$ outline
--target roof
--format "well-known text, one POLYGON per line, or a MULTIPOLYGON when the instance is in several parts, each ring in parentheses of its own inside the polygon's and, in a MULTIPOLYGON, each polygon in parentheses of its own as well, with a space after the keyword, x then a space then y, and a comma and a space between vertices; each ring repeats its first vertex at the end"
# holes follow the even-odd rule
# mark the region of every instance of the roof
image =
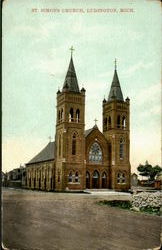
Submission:
POLYGON ((86 129, 84 133, 85 135, 86 138, 94 129, 98 129, 97 125, 94 125, 93 127, 87 130, 86 129))
POLYGON ((73 92, 77 92, 78 94, 79 90, 78 82, 74 66, 73 59, 72 57, 71 57, 68 70, 66 75, 63 87, 63 89, 68 89, 68 91, 73 92))
POLYGON ((54 160, 55 143, 56 142, 49 142, 43 150, 38 153, 35 157, 30 160, 27 164, 31 164, 41 162, 50 160, 54 160))
POLYGON ((115 99, 116 100, 124 101, 122 91, 120 85, 120 83, 118 77, 117 71, 115 68, 113 79, 110 90, 108 98, 108 101, 111 101, 115 99))
POLYGON ((86 138, 93 130, 93 128, 87 130, 86 129, 84 133, 85 135, 86 138))

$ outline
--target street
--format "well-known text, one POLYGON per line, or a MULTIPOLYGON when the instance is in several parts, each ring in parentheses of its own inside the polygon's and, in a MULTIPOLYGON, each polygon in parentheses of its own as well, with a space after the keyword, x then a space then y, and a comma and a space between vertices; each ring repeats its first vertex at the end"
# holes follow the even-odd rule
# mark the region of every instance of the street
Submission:
MULTIPOLYGON (((130 211, 98 205, 97 201, 105 199, 112 199, 116 197, 98 195, 66 193, 53 193, 24 190, 17 190, 4 188, 2 192, 3 206, 3 245, 9 249, 30 250, 125 250, 150 249, 160 245, 160 228, 162 219, 156 216, 141 214, 130 211)), ((126 199, 126 196, 121 196, 120 199, 126 199)))

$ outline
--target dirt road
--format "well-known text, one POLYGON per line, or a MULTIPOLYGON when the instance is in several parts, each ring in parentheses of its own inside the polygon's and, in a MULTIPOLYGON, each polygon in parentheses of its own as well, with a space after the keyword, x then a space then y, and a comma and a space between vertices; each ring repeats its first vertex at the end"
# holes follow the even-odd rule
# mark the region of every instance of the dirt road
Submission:
MULTIPOLYGON (((4 189, 2 194, 3 196, 3 239, 4 245, 10 249, 29 250, 96 250, 125 250, 150 249, 160 244, 160 227, 162 220, 160 217, 156 216, 140 214, 115 208, 111 208, 106 206, 99 206, 96 202, 102 199, 108 199, 108 196, 95 196, 87 194, 76 194, 50 193, 22 190, 18 190, 4 189)), ((125 200, 125 197, 120 198, 125 200)), ((113 198, 112 195, 109 199, 113 198)))

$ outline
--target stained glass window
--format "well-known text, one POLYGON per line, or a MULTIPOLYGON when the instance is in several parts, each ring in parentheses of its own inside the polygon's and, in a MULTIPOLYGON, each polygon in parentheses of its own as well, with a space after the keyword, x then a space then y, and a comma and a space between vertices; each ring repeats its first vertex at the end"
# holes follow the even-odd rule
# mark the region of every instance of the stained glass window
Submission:
POLYGON ((102 151, 100 145, 96 142, 94 143, 93 143, 90 149, 89 154, 89 161, 92 162, 98 163, 102 162, 102 151))
POLYGON ((120 141, 119 150, 119 155, 120 159, 123 159, 124 157, 124 141, 121 137, 120 141))

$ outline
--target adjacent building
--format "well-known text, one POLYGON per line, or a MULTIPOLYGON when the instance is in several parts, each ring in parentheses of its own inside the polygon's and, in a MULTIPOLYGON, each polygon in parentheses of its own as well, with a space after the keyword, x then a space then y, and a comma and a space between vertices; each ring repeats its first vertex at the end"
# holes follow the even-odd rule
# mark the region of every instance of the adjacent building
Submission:
POLYGON ((5 179, 4 186, 9 187, 26 187, 26 168, 20 165, 20 167, 18 168, 16 168, 10 171, 5 174, 5 179))

